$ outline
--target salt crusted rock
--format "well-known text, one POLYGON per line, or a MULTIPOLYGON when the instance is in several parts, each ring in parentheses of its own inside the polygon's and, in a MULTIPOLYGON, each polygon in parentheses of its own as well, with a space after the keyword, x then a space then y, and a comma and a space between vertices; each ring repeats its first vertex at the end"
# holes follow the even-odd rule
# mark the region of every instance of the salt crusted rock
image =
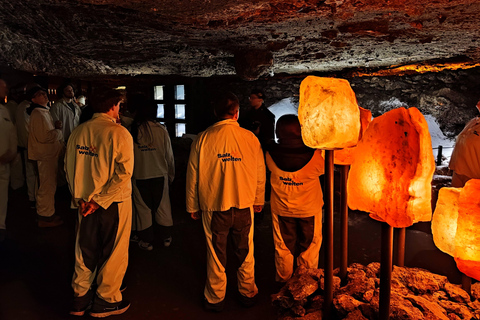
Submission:
MULTIPOLYGON (((471 297, 457 285, 450 284, 446 277, 434 274, 422 269, 394 267, 392 275, 392 286, 390 310, 390 320, 451 320, 480 319, 480 299, 475 294, 471 297)), ((378 319, 379 305, 379 289, 377 285, 379 280, 379 263, 372 263, 365 267, 359 264, 352 264, 347 270, 347 282, 344 286, 335 288, 334 293, 333 305, 335 309, 335 318, 330 320, 344 319, 351 320, 378 319)), ((279 293, 272 295, 272 302, 279 314, 280 320, 308 319, 313 320, 322 319, 323 299, 323 290, 315 286, 313 282, 323 283, 323 270, 299 268, 279 293), (307 288, 301 288, 303 284, 307 288)), ((474 283, 471 290, 477 294, 480 287, 479 283, 474 283)), ((340 279, 335 276, 340 286, 340 279)))
POLYGON ((417 108, 396 108, 372 120, 358 144, 351 166, 347 183, 348 199, 348 206, 353 210, 358 210, 369 212, 371 218, 387 223, 391 226, 399 228, 408 227, 417 222, 431 220, 431 183, 435 167, 430 134, 426 120, 417 108))

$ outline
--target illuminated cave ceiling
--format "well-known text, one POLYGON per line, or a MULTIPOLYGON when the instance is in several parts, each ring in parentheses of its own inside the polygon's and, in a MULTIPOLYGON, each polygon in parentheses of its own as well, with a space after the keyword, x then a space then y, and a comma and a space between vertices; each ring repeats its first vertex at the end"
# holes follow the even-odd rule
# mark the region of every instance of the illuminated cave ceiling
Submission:
POLYGON ((383 68, 393 65, 455 61, 474 63, 480 61, 480 2, 476 0, 438 0, 434 1, 406 0, 294 0, 288 1, 268 0, 31 0, 0 0, 0 65, 30 72, 69 77, 82 77, 144 74, 201 77, 237 74, 244 79, 251 80, 267 75, 341 71, 359 68, 383 68))

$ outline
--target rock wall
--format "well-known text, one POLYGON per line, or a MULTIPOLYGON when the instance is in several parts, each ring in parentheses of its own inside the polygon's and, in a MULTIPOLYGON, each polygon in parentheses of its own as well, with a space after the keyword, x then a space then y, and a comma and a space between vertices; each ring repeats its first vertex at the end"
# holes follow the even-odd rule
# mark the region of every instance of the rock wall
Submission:
MULTIPOLYGON (((431 114, 436 118, 444 134, 449 137, 455 137, 463 128, 466 122, 478 114, 475 106, 480 97, 480 68, 464 70, 448 71, 400 76, 372 77, 352 77, 347 74, 325 75, 318 75, 344 78, 348 80, 356 94, 359 105, 372 111, 373 116, 378 116, 394 107, 416 107, 424 114, 431 114)), ((292 98, 298 104, 300 83, 307 75, 301 76, 278 77, 266 78, 250 82, 235 80, 228 81, 222 80, 209 80, 209 87, 214 88, 215 92, 222 89, 234 91, 239 97, 242 106, 247 106, 249 94, 252 88, 262 88, 267 96, 266 102, 267 106, 271 105, 285 98, 292 98)))

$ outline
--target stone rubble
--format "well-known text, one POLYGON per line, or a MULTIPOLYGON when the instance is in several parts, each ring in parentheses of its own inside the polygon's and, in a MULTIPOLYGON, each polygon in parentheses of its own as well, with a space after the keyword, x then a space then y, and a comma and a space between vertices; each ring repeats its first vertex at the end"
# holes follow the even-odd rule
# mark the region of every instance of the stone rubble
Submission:
MULTIPOLYGON (((418 268, 394 267, 392 274, 390 320, 460 320, 480 319, 480 282, 473 283, 471 296, 462 289, 460 285, 451 284, 446 277, 418 268)), ((378 319, 379 301, 380 263, 375 262, 366 266, 356 263, 352 264, 347 270, 346 284, 342 285, 338 276, 339 269, 334 270, 334 296, 333 303, 335 319, 357 320, 370 319, 378 319)), ((272 303, 278 314, 278 319, 283 320, 306 319, 322 319, 323 293, 323 269, 310 269, 300 266, 292 277, 278 293, 271 295, 272 303)))

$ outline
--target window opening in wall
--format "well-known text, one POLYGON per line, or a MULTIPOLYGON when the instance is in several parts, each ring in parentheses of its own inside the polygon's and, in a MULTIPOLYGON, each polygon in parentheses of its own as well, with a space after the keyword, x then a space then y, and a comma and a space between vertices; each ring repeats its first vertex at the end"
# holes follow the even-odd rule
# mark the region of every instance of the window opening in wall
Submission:
POLYGON ((165 116, 165 111, 164 104, 157 104, 157 118, 164 118, 165 116))
POLYGON ((175 126, 175 133, 176 137, 182 137, 184 133, 185 135, 186 133, 186 124, 184 123, 176 123, 175 126))
POLYGON ((184 84, 174 85, 170 85, 157 85, 153 86, 153 93, 154 99, 157 105, 157 120, 163 124, 165 124, 171 136, 177 137, 181 137, 186 134, 187 124, 187 101, 186 88, 184 84))
POLYGON ((185 86, 183 85, 176 85, 175 88, 175 99, 178 100, 185 100, 185 86))
POLYGON ((154 99, 157 100, 164 100, 164 87, 163 85, 159 85, 154 87, 154 99))
POLYGON ((181 119, 185 120, 185 104, 175 104, 175 119, 181 119))

